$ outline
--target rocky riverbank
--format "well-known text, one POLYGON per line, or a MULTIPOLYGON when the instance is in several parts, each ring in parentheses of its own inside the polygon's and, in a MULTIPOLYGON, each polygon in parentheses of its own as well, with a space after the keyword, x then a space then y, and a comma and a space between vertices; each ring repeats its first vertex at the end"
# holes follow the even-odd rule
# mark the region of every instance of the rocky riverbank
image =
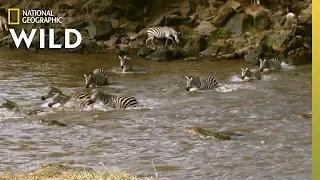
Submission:
MULTIPOLYGON (((17 7, 24 9, 52 9, 54 15, 63 17, 63 24, 31 24, 9 25, 9 28, 14 28, 18 32, 22 29, 29 31, 33 28, 55 28, 55 42, 64 44, 64 28, 75 28, 82 34, 82 42, 78 48, 60 50, 65 53, 95 53, 100 52, 113 53, 116 45, 128 50, 132 54, 136 54, 147 59, 156 60, 165 60, 184 59, 189 60, 202 59, 217 60, 235 58, 242 58, 254 64, 258 64, 259 58, 268 57, 277 57, 294 65, 300 65, 311 63, 312 43, 312 5, 310 0, 299 1, 295 0, 290 8, 295 15, 294 17, 286 11, 288 4, 279 4, 274 0, 263 1, 259 6, 243 0, 179 0, 165 1, 135 0, 119 0, 115 1, 109 0, 69 0, 21 1, 17 0, 0 4, 0 15, 6 16, 8 7, 17 7), (146 28, 166 25, 172 27, 180 32, 180 43, 176 45, 169 41, 169 46, 164 48, 164 40, 155 40, 157 49, 152 48, 151 43, 145 46, 146 34, 146 28)), ((0 47, 16 48, 10 35, 0 39, 0 47)), ((35 38, 31 46, 31 50, 39 50, 39 38, 35 38)))

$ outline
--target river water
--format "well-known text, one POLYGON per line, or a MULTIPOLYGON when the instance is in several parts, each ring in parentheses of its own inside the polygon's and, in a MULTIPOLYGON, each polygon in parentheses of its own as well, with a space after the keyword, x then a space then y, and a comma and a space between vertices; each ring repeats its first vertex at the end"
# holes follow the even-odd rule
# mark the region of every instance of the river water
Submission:
POLYGON ((0 49, 0 98, 6 98, 17 102, 26 108, 32 106, 39 107, 44 106, 44 102, 40 100, 40 96, 46 94, 48 85, 57 87, 67 94, 78 92, 91 92, 84 88, 84 79, 83 74, 98 68, 106 69, 114 84, 103 89, 111 93, 134 96, 140 101, 142 107, 124 110, 111 110, 103 107, 82 111, 65 108, 47 109, 45 113, 35 116, 27 116, 13 113, 0 108, 0 159, 2 171, 9 168, 15 171, 24 171, 45 163, 60 163, 75 167, 102 169, 106 167, 116 167, 140 176, 155 176, 155 169, 159 178, 170 179, 288 179, 311 179, 311 119, 302 119, 291 116, 296 113, 311 114, 311 65, 294 67, 286 66, 284 70, 263 76, 261 81, 243 82, 239 79, 241 66, 253 67, 243 60, 207 61, 186 61, 156 62, 132 57, 134 68, 143 73, 118 74, 119 60, 115 55, 97 54, 61 54, 49 52, 33 53, 26 51, 6 50, 0 49), (197 92, 185 92, 186 81, 185 75, 215 76, 226 89, 225 91, 197 92), (196 126, 215 131, 225 130, 244 134, 245 138, 222 142, 202 139, 183 131, 184 127, 196 126), (69 127, 47 126, 39 123, 39 119, 51 119, 66 123, 69 127))

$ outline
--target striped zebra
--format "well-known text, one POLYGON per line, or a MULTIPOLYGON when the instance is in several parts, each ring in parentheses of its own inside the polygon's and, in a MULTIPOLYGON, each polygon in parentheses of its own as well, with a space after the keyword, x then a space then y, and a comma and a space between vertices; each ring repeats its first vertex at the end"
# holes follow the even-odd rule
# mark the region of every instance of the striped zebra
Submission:
POLYGON ((59 103, 62 106, 71 101, 73 102, 81 108, 83 108, 94 103, 90 98, 90 95, 85 93, 76 93, 71 96, 66 95, 62 93, 62 91, 57 88, 53 87, 50 87, 50 89, 47 95, 41 97, 42 100, 47 100, 45 99, 51 98, 54 100, 47 105, 50 107, 51 107, 54 105, 59 103))
POLYGON ((251 69, 244 67, 246 68, 242 68, 241 66, 242 75, 241 73, 241 78, 243 81, 246 77, 250 79, 254 79, 261 80, 261 72, 257 69, 253 69, 249 70, 251 69))
POLYGON ((280 70, 281 68, 281 60, 280 62, 277 58, 265 59, 260 59, 259 57, 260 65, 260 70, 262 73, 264 69, 271 69, 280 70))
POLYGON ((120 96, 114 95, 104 92, 98 91, 94 91, 91 97, 91 100, 95 102, 96 102, 99 100, 103 102, 103 104, 107 106, 107 107, 120 109, 121 108, 123 109, 131 107, 137 107, 139 103, 136 98, 129 96, 120 96))
POLYGON ((107 74, 105 70, 101 69, 96 69, 92 72, 90 72, 86 75, 87 74, 84 74, 85 80, 86 85, 85 86, 87 89, 89 86, 96 87, 106 85, 108 85, 109 84, 107 74))
POLYGON ((123 72, 129 72, 133 71, 132 69, 132 65, 130 61, 132 60, 126 55, 122 58, 119 54, 120 64, 120 66, 123 72))
POLYGON ((147 33, 148 37, 145 44, 146 46, 148 42, 150 39, 152 43, 154 48, 156 48, 156 47, 153 40, 155 39, 153 38, 161 39, 166 38, 166 42, 165 45, 166 47, 169 39, 173 41, 175 43, 179 44, 179 40, 178 36, 180 33, 179 31, 179 33, 172 28, 170 27, 165 26, 163 27, 152 27, 147 29, 147 33))
POLYGON ((211 77, 202 77, 190 76, 186 76, 187 81, 187 85, 186 90, 189 91, 192 89, 190 88, 194 88, 198 90, 212 90, 218 87, 219 87, 218 83, 216 79, 217 78, 211 77))

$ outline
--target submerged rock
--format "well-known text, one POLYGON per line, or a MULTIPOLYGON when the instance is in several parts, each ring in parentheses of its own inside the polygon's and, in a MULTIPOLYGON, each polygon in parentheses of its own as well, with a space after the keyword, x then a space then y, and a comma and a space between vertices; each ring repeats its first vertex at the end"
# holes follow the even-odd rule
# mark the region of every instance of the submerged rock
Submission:
POLYGON ((146 57, 146 58, 151 60, 160 61, 173 60, 173 59, 181 57, 181 52, 176 48, 169 49, 168 47, 162 47, 164 48, 160 48, 156 50, 151 54, 146 57))

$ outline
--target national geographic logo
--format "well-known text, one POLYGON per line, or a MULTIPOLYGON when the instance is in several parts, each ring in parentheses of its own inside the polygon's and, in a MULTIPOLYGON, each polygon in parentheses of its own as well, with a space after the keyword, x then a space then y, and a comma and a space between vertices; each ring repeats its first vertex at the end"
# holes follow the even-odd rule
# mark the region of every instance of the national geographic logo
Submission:
POLYGON ((57 23, 61 24, 62 22, 62 17, 54 16, 52 10, 46 10, 42 9, 38 10, 22 10, 18 8, 8 8, 8 24, 11 25, 20 25, 20 19, 22 23, 27 24, 39 23, 42 24, 48 23, 52 24, 53 23, 57 23), (22 18, 21 16, 22 14, 22 18))
POLYGON ((8 8, 8 24, 11 25, 19 25, 20 23, 20 9, 18 8, 8 8))

